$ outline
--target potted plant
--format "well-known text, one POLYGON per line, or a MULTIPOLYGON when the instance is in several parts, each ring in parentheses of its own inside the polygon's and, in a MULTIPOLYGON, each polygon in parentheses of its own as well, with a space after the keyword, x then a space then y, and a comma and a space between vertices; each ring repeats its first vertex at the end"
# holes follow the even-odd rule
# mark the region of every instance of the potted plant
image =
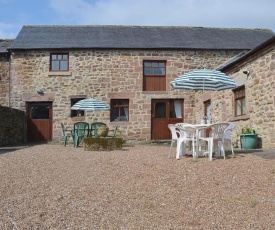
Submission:
POLYGON ((257 143, 258 135, 255 130, 252 127, 246 126, 242 128, 242 133, 241 131, 240 137, 241 145, 243 149, 255 149, 257 147, 257 143))
POLYGON ((98 127, 97 133, 99 136, 100 137, 106 137, 108 135, 109 127, 108 129, 107 125, 100 125, 102 126, 98 127))

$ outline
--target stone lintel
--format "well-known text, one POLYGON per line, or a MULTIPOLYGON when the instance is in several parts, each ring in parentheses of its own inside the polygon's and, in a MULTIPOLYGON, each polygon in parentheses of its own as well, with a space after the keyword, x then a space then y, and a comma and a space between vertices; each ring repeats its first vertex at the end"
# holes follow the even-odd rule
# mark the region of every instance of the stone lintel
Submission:
POLYGON ((55 95, 55 93, 45 93, 41 94, 37 93, 23 93, 22 96, 22 101, 30 102, 35 101, 54 101, 55 95))

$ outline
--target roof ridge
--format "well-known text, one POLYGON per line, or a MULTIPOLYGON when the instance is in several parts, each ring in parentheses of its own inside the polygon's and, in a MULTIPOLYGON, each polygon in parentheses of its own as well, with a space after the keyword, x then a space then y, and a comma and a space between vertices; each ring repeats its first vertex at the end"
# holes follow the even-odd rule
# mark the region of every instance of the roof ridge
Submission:
POLYGON ((22 27, 35 28, 39 27, 44 28, 51 28, 49 27, 56 28, 82 28, 80 27, 85 28, 158 28, 169 29, 173 28, 178 29, 201 29, 220 30, 255 30, 262 31, 267 30, 272 31, 271 29, 267 28, 238 28, 218 27, 212 27, 192 26, 151 26, 133 25, 25 25, 22 27))

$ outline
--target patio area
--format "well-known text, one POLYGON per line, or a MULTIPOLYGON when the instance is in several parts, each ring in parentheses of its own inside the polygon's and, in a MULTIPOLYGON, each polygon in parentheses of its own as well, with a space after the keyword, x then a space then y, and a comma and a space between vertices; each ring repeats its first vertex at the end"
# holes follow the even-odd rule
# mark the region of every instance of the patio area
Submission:
MULTIPOLYGON (((183 157, 177 161, 174 156, 168 159, 169 145, 161 144, 151 144, 127 146, 120 150, 106 152, 84 151, 83 147, 75 148, 71 145, 65 147, 61 144, 43 144, 31 146, 23 146, 19 148, 0 148, 0 192, 1 196, 0 207, 0 229, 173 229, 275 229, 275 151, 252 151, 236 150, 234 156, 228 155, 226 161, 222 158, 210 161, 206 158, 183 157)), ((173 147, 173 154, 177 151, 173 147)))

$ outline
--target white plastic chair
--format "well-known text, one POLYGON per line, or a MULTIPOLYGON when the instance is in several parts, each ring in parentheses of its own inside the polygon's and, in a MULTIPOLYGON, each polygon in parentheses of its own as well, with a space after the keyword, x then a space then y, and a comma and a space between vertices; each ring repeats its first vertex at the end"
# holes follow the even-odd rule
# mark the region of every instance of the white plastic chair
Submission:
POLYGON ((211 128, 211 130, 209 134, 209 137, 199 137, 199 140, 208 142, 208 152, 209 160, 212 161, 213 155, 213 151, 215 145, 218 149, 217 148, 216 152, 219 151, 223 156, 225 160, 225 154, 223 141, 223 136, 226 130, 229 125, 229 123, 216 123, 218 124, 213 124, 207 127, 207 128, 211 128))
POLYGON ((171 156, 171 152, 172 148, 174 142, 177 142, 180 136, 180 132, 179 131, 174 124, 168 124, 168 128, 170 129, 172 137, 171 142, 169 153, 169 157, 171 156))
POLYGON ((224 146, 225 141, 228 141, 230 143, 230 147, 231 149, 232 155, 234 155, 233 144, 232 145, 231 134, 232 130, 234 129, 236 125, 234 124, 236 123, 230 122, 228 127, 227 127, 225 131, 222 139, 223 144, 224 146))
POLYGON ((182 143, 183 145, 183 150, 186 150, 186 145, 188 141, 189 143, 189 149, 191 149, 191 142, 192 144, 192 155, 194 159, 195 157, 195 130, 189 126, 188 125, 180 125, 179 127, 177 123, 176 126, 179 130, 180 132, 180 136, 177 143, 177 150, 176 159, 179 159, 180 155, 182 155, 182 143))

